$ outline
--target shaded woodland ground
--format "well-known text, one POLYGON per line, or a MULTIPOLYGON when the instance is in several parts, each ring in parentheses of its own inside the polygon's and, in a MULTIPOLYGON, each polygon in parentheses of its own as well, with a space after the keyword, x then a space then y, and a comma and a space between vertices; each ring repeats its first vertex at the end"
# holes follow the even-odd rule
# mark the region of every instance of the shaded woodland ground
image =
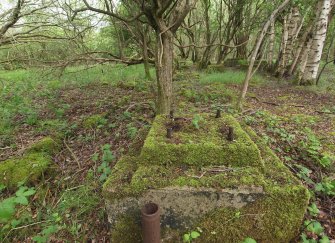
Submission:
MULTIPOLYGON (((32 70, 0 71, 1 81, 0 105, 4 115, 1 118, 0 161, 19 155, 26 148, 43 137, 57 133, 64 134, 62 150, 53 157, 55 164, 39 183, 32 185, 36 191, 29 199, 29 205, 16 207, 15 220, 1 225, 0 236, 4 242, 35 241, 44 242, 48 239, 54 242, 69 241, 109 241, 109 230, 101 190, 101 176, 109 171, 102 170, 101 166, 108 156, 108 167, 112 168, 121 155, 138 152, 155 115, 155 84, 145 78, 142 66, 103 65, 88 69, 82 67, 70 68, 60 77, 51 76, 48 71, 32 70)), ((206 72, 197 72, 191 65, 186 65, 176 72, 174 83, 176 98, 174 106, 176 114, 210 112, 214 113, 218 109, 231 114, 254 129, 310 190, 313 196, 296 242, 300 242, 307 238, 328 242, 326 238, 335 239, 335 201, 334 168, 333 164, 335 147, 335 87, 333 77, 334 67, 328 66, 318 88, 297 87, 283 80, 278 80, 264 72, 253 77, 243 112, 239 113, 234 109, 245 74, 244 68, 240 66, 225 68, 222 73, 209 66, 206 72)), ((1 200, 14 194, 5 188, 1 192, 1 200)))

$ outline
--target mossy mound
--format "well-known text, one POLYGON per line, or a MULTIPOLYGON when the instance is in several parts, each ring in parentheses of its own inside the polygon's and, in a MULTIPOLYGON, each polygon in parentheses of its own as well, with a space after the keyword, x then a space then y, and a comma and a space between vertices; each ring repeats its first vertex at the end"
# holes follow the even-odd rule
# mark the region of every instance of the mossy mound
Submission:
POLYGON ((107 119, 105 118, 105 114, 96 114, 85 118, 82 123, 83 127, 87 129, 95 129, 99 127, 107 124, 107 119))
POLYGON ((39 153, 30 153, 23 156, 19 158, 14 158, 6 160, 0 163, 0 184, 4 184, 9 188, 13 188, 20 182, 32 182, 37 180, 49 166, 52 162, 50 156, 45 153, 39 153))
MULTIPOLYGON (((120 160, 112 171, 111 176, 104 185, 103 190, 110 222, 113 222, 112 235, 113 242, 141 242, 140 227, 140 205, 145 194, 153 190, 162 190, 173 187, 180 188, 209 188, 217 192, 232 191, 233 197, 238 197, 244 193, 237 188, 262 188, 261 197, 251 200, 242 207, 234 207, 219 206, 215 209, 205 214, 201 214, 202 208, 196 213, 197 219, 190 221, 189 229, 200 227, 203 231, 198 241, 203 242, 239 242, 248 237, 254 238, 258 242, 288 242, 297 235, 307 207, 310 196, 307 189, 302 185, 257 135, 247 127, 243 127, 246 135, 256 147, 261 161, 260 166, 251 166, 238 164, 231 167, 224 165, 210 165, 204 166, 176 163, 171 164, 143 161, 143 151, 140 157, 125 157, 120 160), (113 206, 121 202, 120 213, 118 214, 113 206), (133 229, 131 234, 126 230, 133 229)), ((165 214, 162 222, 163 237, 165 242, 181 242, 182 236, 186 229, 182 228, 175 230, 163 226, 167 218, 165 214)), ((159 127, 155 122, 147 140, 153 137, 159 127)), ((185 203, 185 207, 194 207, 196 202, 185 203)), ((190 219, 185 214, 185 222, 190 219)), ((243 131, 242 127, 237 127, 243 131)), ((161 117, 157 119, 165 119, 161 117)))
POLYGON ((141 152, 141 163, 148 165, 156 164, 157 165, 168 165, 173 164, 201 166, 216 165, 221 165, 237 167, 249 166, 262 167, 263 163, 261 159, 260 153, 256 145, 244 131, 236 120, 230 116, 226 116, 219 118, 206 114, 202 114, 200 119, 195 126, 192 117, 181 118, 181 122, 175 124, 168 118, 164 116, 157 116, 148 135, 141 152), (227 141, 228 127, 234 127, 234 141, 227 141), (171 139, 166 137, 168 127, 178 127, 171 139))
POLYGON ((45 137, 35 143, 25 150, 23 156, 9 159, 4 161, 0 162, 0 184, 5 184, 8 188, 12 188, 16 187, 19 182, 27 183, 37 181, 50 166, 52 163, 51 157, 61 150, 61 144, 59 138, 45 137))
POLYGON ((31 145, 25 152, 27 153, 40 152, 41 152, 45 153, 49 155, 53 155, 59 151, 61 147, 61 143, 59 139, 58 138, 46 137, 31 145))

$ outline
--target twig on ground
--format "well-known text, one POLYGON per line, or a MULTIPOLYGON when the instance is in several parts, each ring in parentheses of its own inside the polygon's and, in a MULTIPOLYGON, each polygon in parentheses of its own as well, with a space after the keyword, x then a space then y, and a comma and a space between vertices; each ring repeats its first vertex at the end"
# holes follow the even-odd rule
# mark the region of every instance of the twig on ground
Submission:
POLYGON ((77 162, 79 169, 81 169, 81 165, 77 157, 72 150, 67 144, 65 140, 64 139, 64 144, 68 150, 71 154, 74 160, 77 162))

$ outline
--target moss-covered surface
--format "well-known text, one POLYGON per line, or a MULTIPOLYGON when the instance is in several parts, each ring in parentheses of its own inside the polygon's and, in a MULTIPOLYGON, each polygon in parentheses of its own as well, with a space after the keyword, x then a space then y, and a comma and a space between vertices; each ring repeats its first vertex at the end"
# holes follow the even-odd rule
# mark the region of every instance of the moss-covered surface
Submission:
MULTIPOLYGON (((131 197, 139 198, 147 189, 155 189, 173 186, 184 186, 214 188, 218 190, 225 188, 235 188, 243 186, 258 186, 264 189, 265 197, 250 204, 237 211, 232 208, 220 208, 199 219, 199 223, 189 226, 193 228, 199 226, 203 231, 199 242, 220 242, 225 239, 229 242, 240 242, 247 237, 251 237, 260 242, 288 242, 297 235, 302 220, 309 201, 309 192, 292 174, 276 156, 250 128, 243 127, 249 139, 253 140, 256 147, 260 154, 262 163, 266 166, 241 166, 229 167, 221 166, 222 172, 212 172, 218 168, 212 165, 206 166, 180 164, 176 163, 171 165, 163 164, 156 164, 154 160, 151 165, 142 162, 143 156, 137 157, 125 157, 119 161, 105 184, 103 191, 108 204, 116 200, 131 197)), ((132 219, 140 216, 136 215, 124 215, 113 227, 113 242, 137 242, 133 237, 139 239, 140 235, 128 234, 123 233, 126 225, 130 225, 138 230, 138 224, 132 219)), ((181 229, 179 233, 172 237, 163 234, 163 238, 171 238, 165 242, 179 242, 185 229, 181 229)), ((153 126, 153 130, 158 128, 153 126)))
POLYGON ((257 137, 253 131, 246 127, 245 129, 258 145, 265 163, 265 171, 264 175, 267 182, 264 188, 267 195, 264 199, 255 202, 239 210, 238 218, 236 209, 226 208, 213 212, 200 220, 198 226, 203 229, 202 240, 205 242, 220 242, 220 239, 229 239, 230 242, 241 242, 244 238, 249 237, 253 238, 259 242, 288 242, 297 235, 307 207, 310 196, 307 189, 297 180, 268 147, 267 148, 261 139, 257 137))
POLYGON ((94 129, 99 127, 100 126, 106 125, 107 121, 105 118, 105 115, 107 114, 96 114, 85 118, 82 123, 83 127, 87 129, 94 129))
POLYGON ((36 181, 43 173, 49 166, 52 162, 50 156, 45 153, 30 153, 23 156, 19 158, 15 158, 9 159, 0 163, 0 184, 3 184, 10 188, 16 187, 19 182, 27 182, 36 181))
POLYGON ((192 117, 186 118, 182 124, 177 124, 177 126, 181 126, 180 130, 175 132, 172 139, 166 138, 166 131, 168 126, 172 126, 173 124, 169 125, 170 119, 163 116, 157 116, 145 142, 141 154, 141 163, 148 165, 156 164, 157 165, 184 165, 182 164, 199 166, 222 165, 235 167, 252 166, 261 167, 263 166, 259 151, 256 145, 244 131, 233 117, 227 116, 218 119, 207 114, 202 114, 198 130, 192 123, 192 117), (231 142, 227 140, 228 126, 233 127, 235 139, 231 142))
POLYGON ((58 138, 46 137, 42 139, 35 143, 26 150, 26 153, 41 152, 45 153, 49 155, 53 155, 58 152, 61 148, 61 143, 59 139, 58 138))
POLYGON ((61 150, 61 142, 59 138, 46 137, 29 146, 29 148, 25 150, 23 155, 19 157, 11 158, 7 160, 0 162, 0 184, 3 184, 10 188, 16 187, 19 182, 30 183, 28 182, 33 182, 40 178, 43 174, 49 167, 52 163, 51 157, 61 150))

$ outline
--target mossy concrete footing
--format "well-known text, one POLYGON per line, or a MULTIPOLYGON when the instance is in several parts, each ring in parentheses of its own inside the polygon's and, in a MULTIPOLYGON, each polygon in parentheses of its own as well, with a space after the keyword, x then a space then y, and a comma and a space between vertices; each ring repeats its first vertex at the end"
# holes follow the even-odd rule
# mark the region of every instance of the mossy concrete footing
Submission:
POLYGON ((210 116, 204 114, 203 131, 181 130, 179 134, 174 134, 179 144, 173 144, 164 137, 164 125, 169 120, 161 116, 156 118, 146 140, 140 156, 134 157, 124 157, 117 163, 103 188, 109 220, 112 224, 112 242, 141 242, 140 209, 143 204, 152 201, 158 203, 162 209, 162 229, 164 242, 180 242, 184 233, 199 226, 203 231, 198 241, 203 242, 241 242, 245 238, 250 237, 260 242, 288 242, 297 235, 307 207, 310 196, 307 189, 299 182, 278 158, 252 130, 245 126, 241 127, 233 117, 228 116, 215 120, 210 116), (197 141, 196 145, 200 148, 203 143, 207 143, 213 138, 212 145, 217 146, 229 146, 229 143, 216 134, 217 130, 228 123, 234 126, 238 136, 250 145, 250 153, 256 155, 249 158, 239 154, 243 151, 236 145, 236 152, 223 152, 219 154, 220 163, 208 161, 204 164, 203 159, 212 155, 203 150, 204 155, 195 154, 200 162, 195 159, 191 162, 183 157, 181 162, 168 159, 162 156, 161 149, 166 155, 175 153, 179 154, 178 149, 189 145, 190 141, 197 141), (144 148, 149 146, 153 147, 150 151, 144 148), (158 149, 156 155, 154 160, 154 149, 158 149), (257 155, 260 161, 254 162, 257 155), (233 155, 238 156, 231 162, 233 155))

